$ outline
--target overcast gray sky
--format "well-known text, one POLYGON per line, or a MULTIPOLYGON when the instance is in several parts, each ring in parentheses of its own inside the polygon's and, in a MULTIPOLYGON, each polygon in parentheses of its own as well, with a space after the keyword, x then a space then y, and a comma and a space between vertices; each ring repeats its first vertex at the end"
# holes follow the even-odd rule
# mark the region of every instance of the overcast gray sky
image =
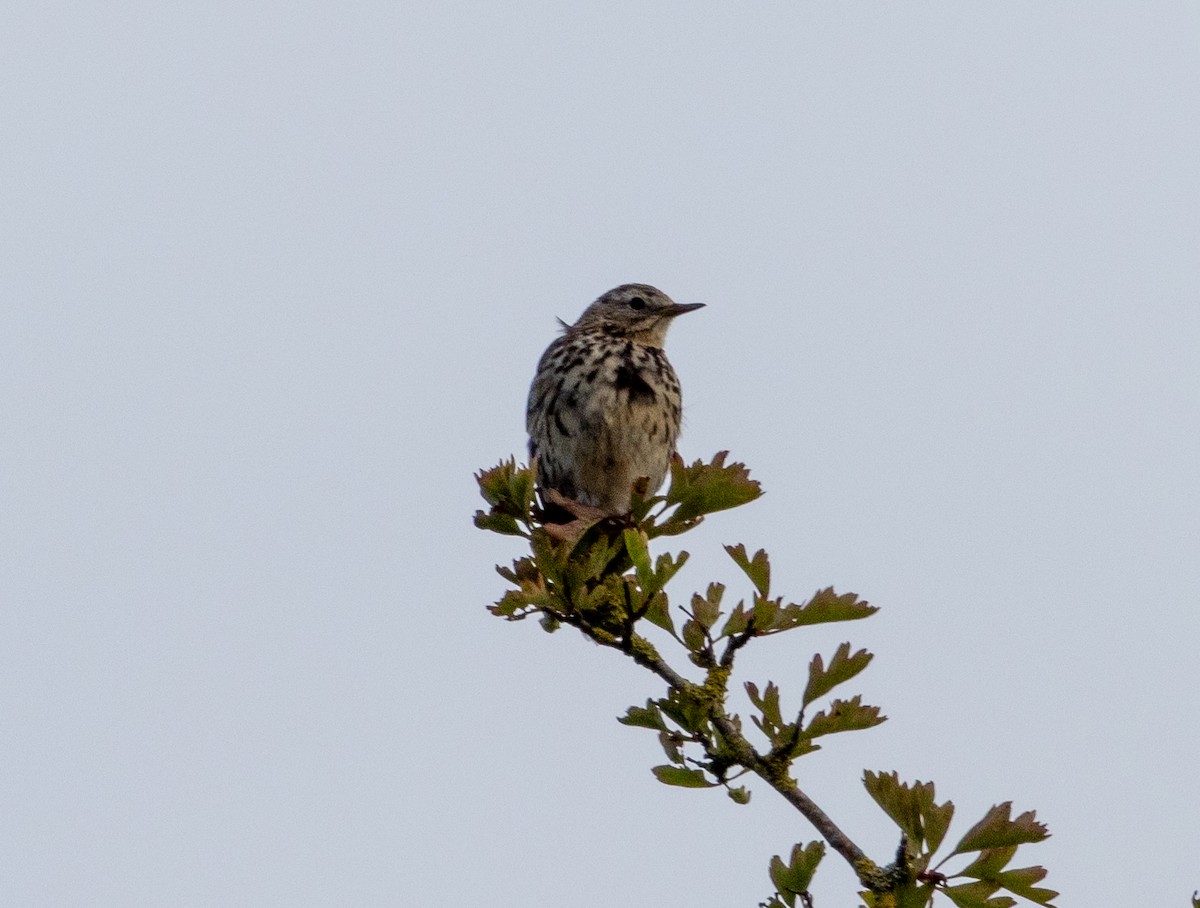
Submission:
MULTIPOLYGON (((747 677, 799 696, 810 654, 849 639, 878 653, 859 687, 892 721, 836 740, 801 763, 800 781, 873 856, 886 861, 897 837, 858 783, 864 767, 929 781, 959 806, 958 833, 998 800, 1036 809, 1055 835, 1024 858, 1048 866, 1063 905, 1183 905, 1200 880, 1196 651, 1200 630, 1200 8, 1195 1, 704 4, 9 3, 0 14, 0 300, 0 900, 6 905, 752 905, 768 894, 767 860, 814 833, 764 788, 742 809, 720 794, 664 788, 648 772, 662 757, 652 736, 613 719, 660 690, 648 674, 570 635, 502 623, 483 611, 505 588, 491 566, 519 554, 518 543, 473 530, 474 471, 522 449, 525 389, 554 328, 612 285, 637 280, 708 307, 675 325, 667 347, 684 386, 686 458, 730 448, 766 486, 765 498, 691 533, 677 600, 717 578, 743 591, 719 544, 740 541, 772 552, 777 590, 797 599, 830 584, 883 606, 869 622, 764 641, 745 654, 747 677)), ((831 855, 813 887, 820 907, 851 904, 852 877, 831 855)))

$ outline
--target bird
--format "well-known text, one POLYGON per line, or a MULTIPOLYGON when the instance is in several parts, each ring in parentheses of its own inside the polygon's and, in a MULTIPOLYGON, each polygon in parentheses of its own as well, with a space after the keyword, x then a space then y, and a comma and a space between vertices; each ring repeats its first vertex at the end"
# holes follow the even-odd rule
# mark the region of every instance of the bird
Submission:
POLYGON ((535 464, 537 484, 545 499, 548 491, 607 516, 629 514, 635 483, 645 479, 649 495, 657 491, 666 477, 680 431, 682 414, 680 383, 662 348, 669 327, 676 317, 703 307, 703 303, 678 304, 654 286, 631 282, 609 290, 589 305, 571 326, 560 320, 562 332, 541 355, 528 396, 526 418, 531 464, 535 464))

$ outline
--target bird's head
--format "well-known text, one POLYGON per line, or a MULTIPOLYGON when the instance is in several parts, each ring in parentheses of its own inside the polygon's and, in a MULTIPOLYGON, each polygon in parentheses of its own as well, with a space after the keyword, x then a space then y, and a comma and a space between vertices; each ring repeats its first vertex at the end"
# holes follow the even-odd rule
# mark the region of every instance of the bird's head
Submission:
POLYGON ((623 337, 639 342, 661 347, 671 321, 677 316, 704 307, 703 303, 677 304, 661 291, 649 285, 632 283, 622 285, 602 295, 584 311, 570 330, 598 330, 614 336, 623 337))

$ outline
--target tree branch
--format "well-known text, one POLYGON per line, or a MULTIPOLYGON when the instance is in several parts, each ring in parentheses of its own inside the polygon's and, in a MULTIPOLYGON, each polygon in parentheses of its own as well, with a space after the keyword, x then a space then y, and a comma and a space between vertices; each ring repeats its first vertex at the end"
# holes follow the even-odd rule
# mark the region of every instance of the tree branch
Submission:
MULTIPOLYGON (((721 703, 715 702, 710 705, 710 722, 734 750, 739 764, 753 772, 769 784, 800 812, 817 830, 833 849, 843 856, 859 877, 866 866, 875 867, 874 863, 790 777, 776 769, 776 765, 759 754, 724 711, 721 703)), ((647 647, 633 646, 629 652, 633 659, 661 678, 672 688, 681 691, 697 687, 694 683, 682 676, 661 658, 646 640, 647 647)))

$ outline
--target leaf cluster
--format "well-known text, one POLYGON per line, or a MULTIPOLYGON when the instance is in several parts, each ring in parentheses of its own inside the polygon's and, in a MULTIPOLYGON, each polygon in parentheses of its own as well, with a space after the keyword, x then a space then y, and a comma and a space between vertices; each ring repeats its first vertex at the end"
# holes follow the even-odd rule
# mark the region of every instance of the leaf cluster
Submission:
POLYGON ((1039 905, 1050 905, 1059 893, 1038 886, 1048 872, 1040 866, 1008 869, 1020 845, 1043 841, 1050 833, 1031 810, 1012 818, 1010 801, 992 807, 937 864, 931 864, 948 831, 955 811, 952 802, 936 803, 934 783, 902 783, 896 773, 864 772, 864 787, 879 806, 902 832, 901 844, 885 899, 877 892, 860 892, 868 908, 919 908, 928 904, 935 893, 941 893, 960 908, 1006 908, 1018 904, 1013 895, 1039 905), (941 870, 953 858, 972 855, 974 859, 950 875, 941 870))

